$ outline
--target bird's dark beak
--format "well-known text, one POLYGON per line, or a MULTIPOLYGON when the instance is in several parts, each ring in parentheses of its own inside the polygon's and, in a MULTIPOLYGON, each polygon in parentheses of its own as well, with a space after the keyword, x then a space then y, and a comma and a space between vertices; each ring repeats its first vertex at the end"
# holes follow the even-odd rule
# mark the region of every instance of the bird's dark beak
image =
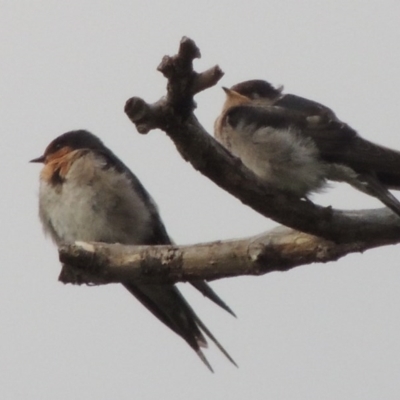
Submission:
POLYGON ((28 162, 35 163, 44 163, 45 161, 45 156, 43 155, 39 157, 31 160, 28 162))
POLYGON ((222 87, 222 88, 227 95, 230 91, 231 90, 225 87, 222 87))

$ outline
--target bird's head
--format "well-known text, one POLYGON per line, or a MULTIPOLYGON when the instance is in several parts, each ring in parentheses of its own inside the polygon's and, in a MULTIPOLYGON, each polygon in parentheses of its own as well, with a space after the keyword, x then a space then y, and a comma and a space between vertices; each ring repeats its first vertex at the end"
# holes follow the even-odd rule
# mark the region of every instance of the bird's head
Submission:
POLYGON ((30 160, 30 162, 46 164, 52 160, 62 157, 75 150, 84 149, 101 150, 99 149, 104 149, 104 144, 98 137, 85 130, 77 130, 65 133, 59 136, 50 143, 45 150, 44 154, 34 159, 30 160))

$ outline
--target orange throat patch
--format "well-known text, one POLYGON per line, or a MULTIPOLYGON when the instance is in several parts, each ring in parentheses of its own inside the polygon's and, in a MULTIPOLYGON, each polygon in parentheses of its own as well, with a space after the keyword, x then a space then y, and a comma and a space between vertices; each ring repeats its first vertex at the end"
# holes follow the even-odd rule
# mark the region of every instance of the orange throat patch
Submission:
POLYGON ((62 183, 65 179, 73 163, 80 155, 80 151, 71 149, 71 148, 66 146, 54 153, 50 155, 46 156, 45 164, 41 172, 40 176, 41 180, 53 185, 62 183))

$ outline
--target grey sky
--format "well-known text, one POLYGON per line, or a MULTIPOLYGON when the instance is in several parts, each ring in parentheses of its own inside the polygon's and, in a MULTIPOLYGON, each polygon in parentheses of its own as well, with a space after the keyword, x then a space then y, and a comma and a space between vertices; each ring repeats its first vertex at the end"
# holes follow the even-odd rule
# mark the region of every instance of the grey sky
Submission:
MULTIPOLYGON (((231 366, 212 345, 206 353, 216 372, 212 376, 186 344, 149 314, 134 298, 116 284, 97 288, 64 286, 57 282, 59 264, 55 247, 43 236, 37 215, 38 166, 28 164, 28 160, 41 155, 49 140, 70 129, 85 128, 98 135, 137 174, 157 202, 168 231, 177 243, 192 243, 247 236, 263 232, 275 225, 215 186, 185 163, 162 131, 140 136, 122 111, 127 98, 138 95, 152 102, 164 94, 165 80, 155 69, 164 54, 175 54, 183 34, 194 39, 204 56, 194 65, 199 71, 218 63, 226 73, 220 85, 197 96, 197 116, 210 132, 223 100, 221 85, 229 86, 244 79, 263 78, 275 84, 284 84, 287 92, 299 94, 324 103, 368 139, 400 149, 399 128, 395 125, 399 112, 400 72, 400 3, 394 0, 260 1, 114 1, 0 0, 0 113, 2 145, 1 201, 0 358, 0 398, 5 399, 225 399, 398 399, 400 395, 400 292, 399 245, 347 257, 333 264, 305 266, 284 274, 230 279, 212 285, 238 315, 237 321, 185 286, 183 290, 198 313, 239 364, 239 370, 231 366)), ((381 207, 377 201, 342 185, 314 198, 316 202, 343 208, 381 207)))

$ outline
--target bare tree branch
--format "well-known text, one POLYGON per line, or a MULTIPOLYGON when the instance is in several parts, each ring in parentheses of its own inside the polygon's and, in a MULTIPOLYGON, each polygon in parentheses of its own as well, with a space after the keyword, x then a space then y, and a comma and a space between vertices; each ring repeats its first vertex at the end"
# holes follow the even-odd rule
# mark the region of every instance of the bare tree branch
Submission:
POLYGON ((142 283, 174 283, 180 281, 211 280, 242 275, 261 275, 276 271, 287 271, 298 266, 318 262, 335 261, 351 252, 360 252, 381 245, 380 241, 372 239, 367 242, 356 242, 340 244, 280 226, 266 234, 239 240, 223 241, 186 246, 126 246, 117 244, 91 243, 79 242, 61 247, 60 252, 60 262, 74 267, 64 268, 59 279, 65 283, 83 283, 104 284, 121 282, 131 280, 142 283))
POLYGON ((388 209, 353 211, 334 210, 330 207, 325 208, 290 196, 267 185, 262 181, 209 135, 200 124, 193 113, 195 108, 194 95, 216 84, 223 74, 218 65, 202 73, 193 71, 193 59, 200 57, 200 52, 192 40, 183 38, 177 55, 171 57, 165 56, 157 69, 168 79, 167 94, 154 104, 147 104, 142 98, 134 97, 126 102, 125 111, 140 133, 147 133, 153 129, 162 129, 173 140, 182 157, 191 163, 193 167, 224 189, 261 214, 293 229, 282 227, 264 235, 241 240, 184 246, 124 246, 116 244, 92 243, 78 243, 66 245, 60 248, 59 253, 63 268, 59 279, 65 283, 82 283, 103 284, 133 279, 145 283, 208 280, 241 275, 259 275, 274 271, 286 271, 297 266, 318 262, 334 261, 350 253, 362 251, 376 247, 400 242, 400 219, 388 209))

